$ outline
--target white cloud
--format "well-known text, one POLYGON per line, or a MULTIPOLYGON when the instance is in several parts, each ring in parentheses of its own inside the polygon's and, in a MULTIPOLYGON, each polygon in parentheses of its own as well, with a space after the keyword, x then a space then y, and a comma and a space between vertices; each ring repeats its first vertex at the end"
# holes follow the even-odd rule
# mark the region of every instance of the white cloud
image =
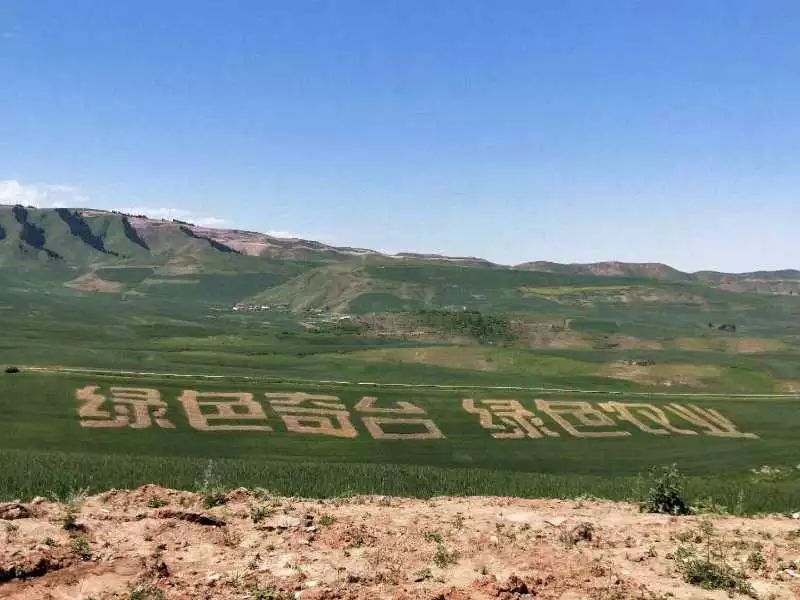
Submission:
POLYGON ((61 184, 35 183, 28 184, 15 180, 0 180, 0 204, 17 204, 42 208, 65 207, 86 207, 88 198, 79 187, 61 184))
MULTIPOLYGON (((65 184, 37 183, 24 183, 17 180, 0 180, 0 204, 17 204, 42 208, 57 208, 61 207, 86 208, 91 206, 88 195, 79 187, 65 184)), ((213 216, 202 215, 185 209, 171 208, 134 207, 117 209, 122 212, 133 214, 144 214, 152 218, 172 220, 176 219, 193 223, 199 226, 210 227, 221 227, 229 224, 225 219, 213 216)), ((97 205, 93 208, 102 208, 97 205)))
POLYGON ((122 208, 114 209, 121 212, 134 215, 145 215, 151 218, 170 220, 175 219, 192 223, 199 226, 208 227, 220 227, 228 224, 225 219, 212 216, 205 216, 183 209, 163 207, 133 207, 131 208, 122 208))

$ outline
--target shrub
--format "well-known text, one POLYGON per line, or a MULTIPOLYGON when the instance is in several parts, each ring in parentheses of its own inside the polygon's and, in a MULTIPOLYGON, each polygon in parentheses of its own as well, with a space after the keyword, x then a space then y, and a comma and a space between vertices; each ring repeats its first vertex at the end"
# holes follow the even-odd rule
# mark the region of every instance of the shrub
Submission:
POLYGON ((86 499, 88 491, 88 489, 84 489, 74 490, 69 493, 65 505, 65 512, 62 521, 63 529, 67 531, 77 531, 81 529, 77 522, 77 518, 86 499))
POLYGON ((291 597, 287 594, 285 594, 273 587, 268 587, 262 588, 255 586, 250 589, 249 599, 254 600, 281 600, 291 597))
POLYGON ((560 540, 565 546, 570 547, 574 546, 582 541, 593 541, 595 530, 593 524, 588 522, 583 522, 571 529, 563 531, 560 536, 560 540))
POLYGON ((15 374, 20 372, 19 368, 14 366, 10 366, 5 368, 5 373, 10 374, 15 374))
POLYGON ((760 551, 754 550, 748 557, 746 561, 746 566, 750 569, 754 571, 758 571, 764 568, 766 561, 760 551))
POLYGON ((212 508, 226 504, 227 498, 224 487, 219 484, 215 472, 213 460, 209 460, 205 469, 203 481, 198 484, 198 491, 203 497, 203 504, 206 509, 212 508))
POLYGON ((432 560, 436 566, 443 569, 448 566, 456 564, 458 559, 458 555, 457 551, 449 552, 443 544, 438 544, 437 549, 432 560))
POLYGON ((147 504, 149 508, 160 508, 168 504, 164 499, 157 496, 153 496, 155 497, 150 498, 147 504))
POLYGON ((706 590, 723 590, 729 593, 739 593, 754 597, 754 591, 745 574, 724 563, 712 561, 708 558, 690 557, 680 564, 679 568, 686 582, 706 590))
POLYGON ((163 591, 151 586, 146 586, 148 587, 139 588, 131 592, 130 596, 130 600, 164 600, 165 597, 163 591))
POLYGON ((250 507, 250 517, 253 523, 259 523, 270 516, 274 513, 274 509, 272 507, 265 504, 255 504, 250 507))
POLYGON ((78 536, 72 539, 71 548, 72 552, 83 560, 87 560, 91 559, 92 555, 91 550, 89 543, 83 536, 78 536))
POLYGON ((318 521, 319 525, 323 527, 327 527, 333 525, 336 521, 336 517, 329 514, 322 514, 318 521))
POLYGON ((673 465, 652 469, 648 477, 650 486, 645 499, 640 506, 645 512, 678 515, 687 515, 690 511, 689 507, 684 498, 684 478, 674 463, 673 465))
POLYGON ((440 533, 436 531, 427 531, 422 535, 426 541, 435 543, 440 544, 444 541, 440 533))

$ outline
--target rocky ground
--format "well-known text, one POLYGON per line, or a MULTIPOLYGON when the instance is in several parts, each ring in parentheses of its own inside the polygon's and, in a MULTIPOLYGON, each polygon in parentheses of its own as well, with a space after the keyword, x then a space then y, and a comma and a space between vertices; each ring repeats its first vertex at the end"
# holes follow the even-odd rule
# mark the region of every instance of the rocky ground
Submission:
POLYGON ((779 516, 744 518, 721 516, 675 517, 640 513, 634 505, 592 501, 525 500, 510 498, 436 498, 429 501, 369 496, 323 501, 276 497, 264 492, 239 490, 224 494, 199 494, 146 486, 133 491, 113 491, 63 504, 41 499, 26 504, 0 503, 0 598, 20 600, 59 599, 145 599, 370 599, 384 598, 441 600, 534 598, 541 599, 638 599, 751 597, 781 599, 800 599, 800 520, 779 516), (725 589, 707 590, 700 586, 722 585, 725 589))

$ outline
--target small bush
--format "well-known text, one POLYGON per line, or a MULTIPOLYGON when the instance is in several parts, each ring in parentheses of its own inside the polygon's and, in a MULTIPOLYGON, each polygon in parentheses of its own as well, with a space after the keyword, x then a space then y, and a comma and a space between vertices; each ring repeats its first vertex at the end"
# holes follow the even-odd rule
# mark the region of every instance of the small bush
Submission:
POLYGON ((20 372, 19 368, 14 366, 10 366, 5 368, 5 373, 8 374, 15 374, 20 372))
POLYGON ((160 508, 167 505, 167 502, 158 496, 153 496, 155 497, 150 498, 147 504, 149 508, 160 508))
POLYGON ((275 512, 273 507, 264 504, 259 504, 255 505, 252 505, 250 509, 250 517, 253 523, 258 523, 262 521, 266 518, 270 516, 275 512))
POLYGON ((78 536, 72 539, 71 548, 72 552, 83 560, 90 560, 92 556, 91 548, 88 541, 83 536, 78 536))
POLYGON ((592 541, 595 530, 593 524, 588 522, 583 522, 574 527, 570 530, 564 530, 560 536, 561 542, 568 547, 574 546, 582 541, 592 541))
POLYGON ((203 497, 203 504, 206 509, 212 508, 226 504, 227 500, 226 493, 224 487, 220 485, 216 475, 213 460, 209 460, 204 471, 203 481, 197 485, 198 491, 203 497))
POLYGON ((86 499, 88 493, 88 489, 71 490, 66 500, 65 507, 65 513, 62 522, 63 529, 67 531, 77 531, 81 529, 77 522, 77 518, 86 499))
POLYGON ((436 531, 427 531, 422 535, 426 541, 435 543, 440 544, 444 541, 440 533, 436 531))
POLYGON ((255 586, 250 589, 249 596, 250 600, 283 600, 290 597, 288 594, 285 594, 273 587, 268 587, 262 588, 255 586))
POLYGON ((640 506, 645 512, 678 515, 688 515, 690 511, 688 504, 684 499, 684 478, 674 463, 673 465, 660 468, 652 468, 648 478, 650 486, 645 499, 640 506))
POLYGON ((164 600, 165 597, 163 591, 151 586, 146 586, 148 587, 139 588, 131 592, 130 597, 129 595, 130 600, 164 600))
POLYGON ((449 552, 443 544, 438 544, 437 549, 432 560, 436 566, 443 569, 448 566, 456 564, 458 560, 458 555, 457 551, 449 552))
POLYGON ((766 564, 766 561, 760 551, 757 550, 750 553, 746 561, 746 565, 750 570, 757 571, 763 569, 766 564))
POLYGON ((706 590, 723 590, 729 593, 738 593, 755 597, 753 588, 747 580, 747 575, 724 563, 715 562, 707 558, 690 557, 686 559, 679 567, 686 582, 706 590))
POLYGON ((226 493, 220 489, 213 490, 203 493, 203 504, 206 509, 208 509, 223 505, 227 503, 226 493))
POLYGON ((320 516, 318 521, 319 525, 323 527, 327 527, 333 525, 336 521, 336 517, 329 514, 324 514, 320 516))

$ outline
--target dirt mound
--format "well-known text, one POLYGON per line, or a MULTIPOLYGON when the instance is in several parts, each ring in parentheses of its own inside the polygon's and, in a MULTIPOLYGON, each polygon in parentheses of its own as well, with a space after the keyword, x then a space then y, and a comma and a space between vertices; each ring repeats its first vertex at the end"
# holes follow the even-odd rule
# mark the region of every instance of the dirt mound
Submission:
POLYGON ((753 593, 763 598, 790 599, 800 598, 800 520, 777 516, 750 519, 730 517, 678 517, 642 514, 632 505, 590 501, 523 500, 507 498, 435 498, 428 501, 379 497, 356 497, 345 500, 302 500, 237 489, 222 498, 147 486, 131 491, 111 491, 70 507, 40 499, 25 506, 27 516, 4 522, 0 537, 0 598, 19 600, 68 599, 305 599, 524 599, 727 598, 727 592, 703 590, 684 581, 680 570, 688 550, 696 547, 701 556, 712 546, 737 573, 743 573, 753 593))

